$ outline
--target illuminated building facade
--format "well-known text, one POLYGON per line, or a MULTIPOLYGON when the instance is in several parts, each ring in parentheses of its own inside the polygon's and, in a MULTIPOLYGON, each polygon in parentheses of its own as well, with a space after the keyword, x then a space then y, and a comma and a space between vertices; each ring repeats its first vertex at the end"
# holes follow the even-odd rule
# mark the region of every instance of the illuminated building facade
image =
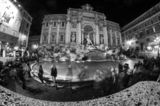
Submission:
POLYGON ((29 14, 24 8, 22 11, 21 9, 21 14, 22 18, 21 23, 19 30, 19 37, 18 42, 19 44, 17 45, 20 45, 22 47, 27 47, 28 45, 30 30, 31 25, 32 23, 32 18, 29 14))
POLYGON ((106 20, 106 16, 102 13, 100 13, 92 10, 94 9, 89 5, 88 4, 83 6, 82 5, 82 9, 77 9, 69 8, 67 12, 67 14, 57 14, 45 15, 44 19, 43 20, 41 33, 40 44, 43 45, 47 45, 51 46, 58 45, 82 45, 84 44, 86 39, 89 39, 93 45, 103 45, 111 47, 121 46, 121 37, 120 28, 119 24, 108 20, 106 20))
MULTIPOLYGON (((160 3, 159 3, 144 13, 128 24, 122 28, 122 37, 124 42, 131 41, 129 40, 137 39, 137 42, 135 42, 139 45, 139 49, 142 50, 146 50, 148 46, 155 46, 156 42, 155 41, 160 35, 160 3)), ((160 44, 159 42, 158 46, 160 44)))
POLYGON ((3 50, 6 49, 6 46, 10 46, 10 48, 12 48, 16 45, 23 47, 26 47, 28 42, 28 37, 30 32, 30 28, 32 20, 32 18, 24 8, 15 0, 0 0, 0 44, 0 50, 3 49, 3 50))

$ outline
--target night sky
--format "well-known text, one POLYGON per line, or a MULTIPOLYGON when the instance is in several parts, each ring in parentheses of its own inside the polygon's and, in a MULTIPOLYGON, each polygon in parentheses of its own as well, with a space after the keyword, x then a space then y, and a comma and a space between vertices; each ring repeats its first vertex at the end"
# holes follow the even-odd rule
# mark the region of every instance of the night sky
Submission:
POLYGON ((114 21, 120 24, 121 28, 122 27, 140 15, 152 7, 160 1, 158 0, 18 0, 21 4, 30 14, 33 18, 32 26, 31 27, 31 31, 30 35, 40 35, 41 27, 41 23, 45 14, 66 14, 68 8, 81 8, 81 6, 87 3, 91 5, 94 9, 94 11, 96 11, 101 12, 105 14, 108 20, 114 21))

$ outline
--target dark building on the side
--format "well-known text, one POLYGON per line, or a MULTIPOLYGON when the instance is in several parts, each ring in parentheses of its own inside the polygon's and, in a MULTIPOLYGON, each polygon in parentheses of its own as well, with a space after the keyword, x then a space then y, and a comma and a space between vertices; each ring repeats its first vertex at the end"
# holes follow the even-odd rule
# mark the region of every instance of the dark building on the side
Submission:
POLYGON ((129 47, 129 46, 134 48, 135 43, 139 49, 143 51, 148 49, 152 49, 154 51, 158 50, 160 45, 160 3, 159 3, 144 13, 128 24, 123 27, 122 30, 122 36, 124 44, 124 45, 129 47))

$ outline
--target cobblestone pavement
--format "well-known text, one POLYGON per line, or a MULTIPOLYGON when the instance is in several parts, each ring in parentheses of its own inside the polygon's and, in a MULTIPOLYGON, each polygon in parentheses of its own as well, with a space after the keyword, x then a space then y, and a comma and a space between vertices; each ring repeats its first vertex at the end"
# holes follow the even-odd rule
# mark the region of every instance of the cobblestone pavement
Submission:
POLYGON ((112 95, 96 99, 89 100, 76 102, 53 102, 41 100, 30 98, 13 92, 1 86, 0 87, 0 105, 5 106, 44 106, 142 106, 160 106, 160 84, 156 82, 148 81, 143 81, 145 82, 140 82, 132 86, 131 87, 119 92, 119 93, 112 94, 112 95))

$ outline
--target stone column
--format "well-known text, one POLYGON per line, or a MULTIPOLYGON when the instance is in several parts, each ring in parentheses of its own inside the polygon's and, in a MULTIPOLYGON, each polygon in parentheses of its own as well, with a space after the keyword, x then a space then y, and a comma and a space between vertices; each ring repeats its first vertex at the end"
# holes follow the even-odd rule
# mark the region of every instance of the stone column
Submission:
POLYGON ((49 29, 48 38, 48 44, 50 44, 51 40, 51 35, 52 27, 53 26, 49 25, 49 29))
POLYGON ((2 54, 3 57, 6 57, 6 51, 7 50, 3 49, 2 54))
POLYGON ((13 53, 15 59, 16 57, 16 51, 14 49, 13 53))
POLYGON ((60 21, 58 19, 57 29, 57 33, 56 40, 56 44, 59 44, 59 38, 60 26, 60 21))
POLYGON ((110 43, 111 47, 113 44, 112 45, 113 41, 112 36, 113 36, 112 31, 113 30, 109 29, 110 37, 110 41, 111 45, 110 43))
POLYGON ((107 27, 105 26, 103 27, 104 37, 104 44, 108 46, 108 38, 107 27))
POLYGON ((118 32, 119 37, 120 41, 120 46, 122 46, 122 37, 120 32, 118 32))
POLYGON ((117 31, 114 32, 115 34, 114 33, 115 37, 115 45, 118 46, 118 41, 117 37, 118 39, 118 35, 117 31))
POLYGON ((42 44, 43 40, 43 32, 44 26, 42 25, 41 33, 40 40, 40 44, 42 44))
POLYGON ((84 31, 82 29, 81 34, 81 43, 83 46, 84 41, 83 43, 84 37, 84 31))
POLYGON ((81 35, 82 37, 81 28, 81 22, 78 22, 78 31, 76 32, 78 32, 77 36, 78 34, 77 39, 77 44, 81 44, 81 35))
POLYGON ((28 46, 29 37, 30 29, 31 25, 29 25, 28 34, 27 33, 26 45, 26 49, 28 46))
POLYGON ((2 42, 0 40, 0 53, 2 49, 2 42))
POLYGON ((96 45, 99 45, 99 28, 97 23, 96 26, 96 45))
POLYGON ((65 42, 67 45, 70 41, 70 29, 71 25, 69 20, 67 21, 66 30, 66 35, 65 42))

